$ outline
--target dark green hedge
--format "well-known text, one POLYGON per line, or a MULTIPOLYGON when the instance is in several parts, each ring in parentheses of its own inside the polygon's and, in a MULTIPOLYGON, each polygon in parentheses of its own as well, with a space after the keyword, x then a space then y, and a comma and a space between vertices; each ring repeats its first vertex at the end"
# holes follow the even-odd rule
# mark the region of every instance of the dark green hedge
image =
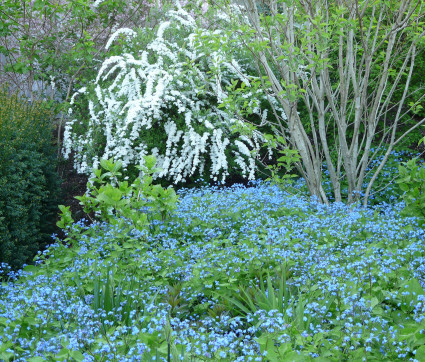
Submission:
POLYGON ((14 269, 18 269, 25 263, 29 263, 37 252, 52 241, 50 236, 54 229, 60 186, 60 181, 56 171, 57 160, 55 147, 52 141, 52 114, 40 103, 30 105, 15 95, 10 96, 4 88, 0 90, 0 262, 6 262, 14 269))

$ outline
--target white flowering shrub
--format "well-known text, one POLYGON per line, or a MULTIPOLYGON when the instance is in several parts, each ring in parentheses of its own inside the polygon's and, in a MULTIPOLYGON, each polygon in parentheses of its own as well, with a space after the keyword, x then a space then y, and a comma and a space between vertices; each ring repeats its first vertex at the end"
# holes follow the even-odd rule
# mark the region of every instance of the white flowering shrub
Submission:
MULTIPOLYGON (((122 161, 124 168, 131 171, 138 165, 143 165, 145 155, 154 154, 162 171, 154 176, 167 178, 175 183, 182 182, 193 176, 208 176, 214 180, 225 180, 232 167, 236 167, 242 176, 251 179, 255 178, 256 165, 255 160, 263 139, 261 134, 256 131, 237 133, 231 131, 241 125, 237 112, 226 107, 220 108, 226 89, 237 81, 249 84, 248 77, 236 61, 225 61, 226 56, 218 51, 206 52, 200 41, 203 30, 198 28, 193 17, 180 7, 168 13, 168 20, 160 24, 153 39, 146 41, 146 32, 127 29, 121 29, 114 33, 108 42, 107 47, 117 40, 121 42, 123 53, 111 55, 102 65, 95 80, 85 88, 79 90, 72 98, 70 112, 71 118, 65 129, 63 153, 66 159, 74 152, 75 169, 81 173, 89 173, 92 168, 97 166, 101 158, 113 159, 122 161), (78 98, 90 113, 86 120, 76 113, 74 103, 78 98)), ((246 102, 253 105, 253 112, 261 118, 266 116, 249 94, 246 102)))

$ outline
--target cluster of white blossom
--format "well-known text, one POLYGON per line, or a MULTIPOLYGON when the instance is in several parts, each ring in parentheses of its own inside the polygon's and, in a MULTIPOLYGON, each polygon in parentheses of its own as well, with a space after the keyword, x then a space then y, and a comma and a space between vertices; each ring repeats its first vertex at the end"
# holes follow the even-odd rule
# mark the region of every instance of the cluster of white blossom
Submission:
MULTIPOLYGON (((255 159, 261 145, 261 134, 255 132, 250 136, 234 134, 229 130, 239 121, 233 114, 217 107, 225 95, 225 90, 233 78, 239 79, 249 85, 249 80, 236 61, 226 62, 218 50, 206 55, 194 40, 198 30, 193 17, 179 6, 168 14, 168 19, 159 26, 155 38, 142 50, 109 57, 102 65, 90 92, 83 88, 75 94, 71 102, 79 95, 87 97, 90 117, 87 125, 75 118, 70 120, 65 127, 63 155, 66 159, 73 151, 76 170, 81 173, 89 173, 92 167, 97 165, 99 158, 112 158, 123 162, 124 167, 131 165, 143 165, 145 154, 154 154, 162 171, 155 176, 169 178, 175 182, 184 181, 198 170, 201 175, 205 170, 213 180, 224 180, 229 174, 228 157, 233 157, 243 176, 253 180, 255 176, 255 159), (165 152, 159 152, 163 145, 148 145, 140 134, 148 130, 166 135, 165 152), (100 145, 94 143, 100 133, 105 141, 100 145), (187 41, 183 43, 176 34, 186 34, 187 41), (215 69, 212 76, 208 72, 211 67, 215 69), (204 169, 208 163, 209 169, 204 169)), ((138 37, 135 31, 128 29, 121 29, 111 36, 108 46, 119 37, 129 42, 138 37)), ((268 116, 257 109, 260 118, 268 116)), ((72 107, 70 113, 72 119, 72 107)))

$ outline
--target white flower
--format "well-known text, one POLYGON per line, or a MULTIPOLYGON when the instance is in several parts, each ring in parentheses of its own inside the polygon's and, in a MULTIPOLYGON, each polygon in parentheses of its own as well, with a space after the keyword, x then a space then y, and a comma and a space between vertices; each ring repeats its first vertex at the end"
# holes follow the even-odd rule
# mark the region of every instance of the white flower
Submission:
MULTIPOLYGON (((230 126, 239 121, 232 110, 216 108, 228 94, 224 91, 234 78, 241 80, 250 88, 252 78, 245 74, 244 67, 235 60, 226 61, 228 57, 220 49, 207 56, 199 41, 198 33, 209 35, 206 30, 198 31, 194 19, 180 7, 169 13, 168 20, 160 25, 155 38, 141 50, 128 47, 123 54, 112 56, 105 60, 99 70, 90 92, 83 87, 70 98, 72 106, 77 95, 88 94, 88 109, 90 118, 82 131, 78 131, 76 119, 66 124, 63 154, 68 157, 73 150, 75 154, 75 166, 78 172, 90 172, 91 167, 98 165, 100 157, 122 160, 124 169, 131 165, 142 165, 144 155, 154 154, 162 170, 154 177, 166 177, 176 183, 184 180, 198 172, 202 174, 207 166, 211 164, 209 172, 212 178, 225 180, 229 173, 228 153, 232 155, 244 176, 250 178, 255 176, 255 155, 263 138, 255 132, 250 136, 231 135, 230 126), (148 144, 140 137, 148 130, 162 137, 161 144, 148 144), (101 144, 103 148, 99 154, 94 154, 94 149, 101 144), (177 34, 182 34, 188 41, 180 42, 177 34)), ((120 34, 125 34, 128 40, 137 34, 129 28, 116 30, 107 43, 107 49, 120 34)), ((250 93, 242 94, 253 107, 261 103, 256 97, 264 97, 263 93, 254 94, 250 93)), ((256 112, 261 119, 268 116, 257 107, 256 112)), ((222 34, 224 43, 226 34, 222 34)))
POLYGON ((96 0, 93 4, 92 6, 95 8, 96 8, 105 0, 96 0))
POLYGON ((120 28, 112 34, 105 46, 105 49, 109 49, 115 39, 121 34, 123 34, 127 36, 128 37, 133 37, 137 35, 137 33, 131 29, 127 28, 120 28))

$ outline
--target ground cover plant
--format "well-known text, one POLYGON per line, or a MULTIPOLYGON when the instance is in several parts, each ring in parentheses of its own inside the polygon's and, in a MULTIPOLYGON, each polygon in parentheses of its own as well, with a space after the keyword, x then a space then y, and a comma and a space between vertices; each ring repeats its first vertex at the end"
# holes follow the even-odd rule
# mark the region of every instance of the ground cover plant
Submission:
MULTIPOLYGON (((120 165, 104 161, 83 202, 93 211, 97 209, 100 219, 88 226, 82 221, 75 224, 66 208, 62 207, 61 226, 67 229, 66 243, 58 240, 46 251, 38 255, 36 265, 8 275, 0 289, 0 359, 7 361, 140 361, 163 360, 284 361, 399 360, 422 361, 425 355, 425 230, 419 226, 420 219, 401 215, 402 203, 366 209, 337 203, 325 205, 300 193, 291 194, 279 187, 258 181, 247 186, 235 185, 229 188, 209 187, 179 190, 177 200, 172 194, 167 207, 163 195, 151 182, 150 173, 154 172, 154 159, 149 157, 142 181, 119 181, 120 165), (137 215, 131 211, 133 204, 145 211, 137 215), (137 192, 144 186, 144 193, 137 192)), ((306 188, 301 181, 293 183, 291 190, 306 188)))

